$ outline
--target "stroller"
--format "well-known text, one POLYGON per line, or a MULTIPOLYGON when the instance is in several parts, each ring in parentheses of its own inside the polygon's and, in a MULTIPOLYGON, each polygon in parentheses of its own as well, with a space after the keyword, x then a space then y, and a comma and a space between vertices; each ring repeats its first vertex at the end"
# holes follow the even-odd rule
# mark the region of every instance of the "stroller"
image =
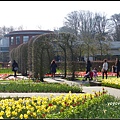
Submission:
POLYGON ((82 81, 87 81, 88 78, 90 80, 88 81, 93 80, 93 72, 91 71, 89 72, 88 73, 84 75, 84 77, 82 81))

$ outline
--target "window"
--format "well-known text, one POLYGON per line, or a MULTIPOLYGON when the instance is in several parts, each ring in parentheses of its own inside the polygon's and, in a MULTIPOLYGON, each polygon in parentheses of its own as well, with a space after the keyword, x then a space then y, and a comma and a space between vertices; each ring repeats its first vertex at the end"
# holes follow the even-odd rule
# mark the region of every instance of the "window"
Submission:
POLYGON ((20 44, 20 36, 16 36, 16 45, 19 44, 20 44))
POLYGON ((11 37, 11 43, 9 44, 13 45, 14 43, 14 37, 11 37))
POLYGON ((4 40, 0 39, 0 45, 3 45, 3 41, 4 40))
POLYGON ((29 39, 29 36, 23 36, 23 43, 27 43, 29 39))
POLYGON ((2 37, 4 38, 0 39, 0 46, 3 47, 8 47, 9 45, 9 38, 7 37, 2 37))
POLYGON ((1 46, 0 51, 4 52, 8 52, 9 50, 9 48, 7 47, 2 47, 1 46))
POLYGON ((35 36, 32 36, 33 39, 35 36))

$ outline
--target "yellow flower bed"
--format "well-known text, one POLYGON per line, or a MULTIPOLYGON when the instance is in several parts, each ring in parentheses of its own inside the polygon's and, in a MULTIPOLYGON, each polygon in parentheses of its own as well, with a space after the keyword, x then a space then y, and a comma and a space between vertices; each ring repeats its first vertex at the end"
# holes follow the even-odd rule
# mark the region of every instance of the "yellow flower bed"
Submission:
POLYGON ((120 85, 120 78, 107 78, 109 79, 104 79, 103 78, 102 83, 104 83, 107 84, 105 83, 111 84, 120 85))
POLYGON ((49 114, 61 112, 68 108, 72 108, 79 105, 84 104, 85 101, 89 99, 93 99, 94 97, 98 97, 106 93, 106 92, 103 87, 103 91, 101 92, 94 92, 94 94, 81 94, 83 93, 78 94, 74 94, 70 92, 66 95, 62 94, 62 95, 56 97, 51 94, 50 98, 46 97, 38 97, 24 98, 20 98, 17 100, 14 98, 4 99, 0 100, 0 119, 4 118, 19 119, 23 119, 36 118, 34 119, 41 118, 45 118, 47 114, 49 114))

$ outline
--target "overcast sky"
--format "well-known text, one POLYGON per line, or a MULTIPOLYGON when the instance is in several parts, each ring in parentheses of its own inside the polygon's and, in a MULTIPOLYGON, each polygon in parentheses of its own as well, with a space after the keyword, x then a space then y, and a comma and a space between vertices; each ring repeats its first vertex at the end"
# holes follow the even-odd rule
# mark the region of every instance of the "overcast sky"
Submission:
POLYGON ((53 30, 54 28, 58 28, 63 26, 64 17, 68 16, 66 15, 74 11, 85 10, 90 10, 88 11, 95 13, 93 12, 105 13, 108 17, 116 13, 117 14, 119 14, 120 12, 120 1, 0 1, 0 27, 4 26, 5 25, 7 27, 11 26, 16 27, 23 26, 24 29, 28 30, 32 29, 31 30, 39 29, 38 26, 39 26, 44 30, 53 30))

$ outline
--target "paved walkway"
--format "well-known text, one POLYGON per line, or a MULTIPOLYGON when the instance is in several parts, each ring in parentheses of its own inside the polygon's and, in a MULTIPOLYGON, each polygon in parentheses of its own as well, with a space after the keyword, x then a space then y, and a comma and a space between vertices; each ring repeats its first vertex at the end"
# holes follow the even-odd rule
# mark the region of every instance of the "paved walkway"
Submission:
MULTIPOLYGON (((82 91, 86 93, 95 93, 92 91, 100 92, 98 91, 102 91, 103 87, 104 86, 90 86, 86 87, 88 86, 84 86, 84 84, 89 84, 89 81, 87 81, 83 82, 78 80, 79 81, 69 81, 64 79, 58 78, 56 77, 55 79, 49 78, 45 78, 44 81, 51 82, 57 82, 62 83, 60 82, 65 83, 66 83, 70 85, 72 85, 76 84, 81 86, 82 84, 82 88, 83 90, 82 91)), ((109 92, 107 93, 116 97, 119 97, 120 99, 120 89, 117 89, 109 87, 105 87, 103 88, 109 92)))
MULTIPOLYGON (((88 84, 90 82, 88 81, 83 82, 78 80, 79 81, 70 81, 63 79, 59 78, 61 77, 57 77, 53 79, 51 78, 44 78, 44 81, 55 83, 66 83, 70 85, 74 85, 76 84, 81 86, 82 85, 83 92, 88 93, 93 93, 93 91, 99 92, 97 91, 102 91, 103 87, 104 86, 89 86, 91 87, 84 86, 84 84, 88 84)), ((0 93, 0 97, 28 97, 37 96, 46 97, 50 97, 50 95, 57 96, 58 96, 62 94, 69 94, 67 93, 0 93)), ((109 87, 105 87, 103 88, 109 92, 107 93, 116 97, 120 98, 120 89, 111 88, 109 87)), ((78 94, 83 94, 81 93, 75 93, 78 94)))

